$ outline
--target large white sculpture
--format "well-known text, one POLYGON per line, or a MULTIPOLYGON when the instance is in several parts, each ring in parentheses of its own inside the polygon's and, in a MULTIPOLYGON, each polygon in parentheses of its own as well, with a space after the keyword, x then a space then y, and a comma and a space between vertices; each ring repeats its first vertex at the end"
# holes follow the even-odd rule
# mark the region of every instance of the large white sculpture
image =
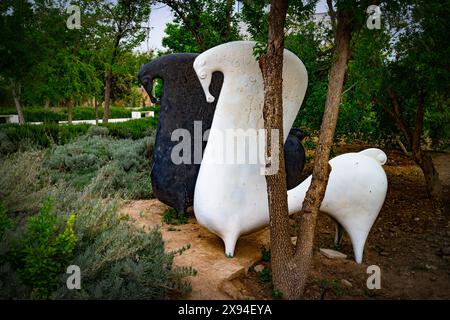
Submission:
MULTIPOLYGON (((264 123, 262 111, 264 94, 261 72, 253 53, 254 42, 241 41, 223 44, 206 51, 197 57, 194 63, 194 68, 205 92, 207 101, 213 102, 215 98, 209 92, 212 73, 220 70, 224 75, 224 82, 216 108, 207 146, 205 150, 194 193, 194 211, 198 222, 223 239, 226 255, 233 255, 237 239, 242 235, 250 233, 269 224, 269 215, 265 175, 261 175, 261 163, 252 164, 226 163, 223 158, 223 134, 230 130, 263 129, 264 123)), ((330 176, 328 188, 321 209, 336 219, 348 232, 352 241, 357 262, 361 262, 362 252, 367 235, 384 201, 387 185, 386 176, 381 166, 386 157, 382 151, 370 149, 360 153, 345 154, 330 161, 333 170, 330 176)), ((300 107, 307 87, 307 74, 303 63, 292 53, 285 49, 283 71, 283 114, 284 136, 286 138, 300 107)), ((311 178, 288 192, 289 213, 299 211, 311 178)), ((246 143, 244 140, 236 143, 246 143)))

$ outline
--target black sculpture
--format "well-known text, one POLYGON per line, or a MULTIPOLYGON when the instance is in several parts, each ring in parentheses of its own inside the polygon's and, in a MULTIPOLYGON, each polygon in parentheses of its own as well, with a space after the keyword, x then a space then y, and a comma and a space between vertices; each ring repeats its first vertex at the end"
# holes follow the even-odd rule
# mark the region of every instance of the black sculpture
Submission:
MULTIPOLYGON (((216 103, 207 103, 201 86, 192 66, 194 61, 198 54, 184 53, 166 55, 144 65, 138 75, 139 80, 151 98, 152 102, 156 102, 156 98, 152 94, 153 80, 159 78, 163 80, 163 91, 160 103, 159 117, 153 156, 153 165, 151 174, 152 186, 154 196, 164 203, 174 208, 179 212, 185 212, 188 207, 192 205, 195 184, 200 165, 194 163, 194 143, 191 144, 191 164, 173 164, 171 157, 172 148, 180 142, 171 140, 172 132, 177 129, 182 128, 187 129, 194 138, 194 121, 202 121, 202 135, 206 129, 210 129, 215 109, 216 103)), ((213 77, 210 88, 214 94, 219 95, 223 80, 222 73, 215 73, 213 77)), ((207 143, 203 142, 203 150, 207 143)))
POLYGON ((292 128, 289 133, 284 145, 285 159, 285 164, 287 187, 288 190, 292 189, 302 182, 301 172, 302 173, 305 163, 305 151, 301 142, 303 140, 304 136, 300 129, 292 128))
MULTIPOLYGON (((159 117, 153 156, 153 165, 151 173, 152 187, 154 196, 164 203, 172 207, 179 212, 184 212, 192 205, 196 180, 201 165, 194 162, 194 143, 191 144, 191 164, 173 164, 171 157, 172 149, 180 142, 171 140, 173 130, 182 128, 188 130, 194 138, 194 121, 202 121, 202 134, 211 127, 215 109, 217 103, 207 103, 201 85, 193 68, 193 63, 198 54, 186 53, 177 53, 163 56, 144 65, 139 72, 138 78, 154 104, 157 100, 152 94, 153 80, 159 78, 163 80, 163 91, 160 103, 159 117)), ((293 129, 286 140, 285 149, 285 159, 288 189, 295 187, 301 182, 301 171, 304 165, 305 155, 301 141, 303 137, 299 129, 293 129)), ((217 71, 213 76, 210 87, 211 95, 218 97, 223 83, 223 74, 217 71)), ((207 142, 203 142, 203 151, 207 142)))

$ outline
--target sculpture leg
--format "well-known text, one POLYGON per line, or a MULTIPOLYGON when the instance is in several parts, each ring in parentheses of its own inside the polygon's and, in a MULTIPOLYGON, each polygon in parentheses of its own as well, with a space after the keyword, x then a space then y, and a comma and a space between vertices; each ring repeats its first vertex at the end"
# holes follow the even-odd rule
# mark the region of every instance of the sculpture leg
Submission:
POLYGON ((359 264, 363 263, 362 262, 363 254, 365 244, 369 231, 365 231, 353 229, 351 230, 346 230, 351 240, 353 248, 355 259, 355 261, 359 264))
POLYGON ((343 235, 345 230, 344 229, 339 223, 340 222, 335 221, 335 235, 334 242, 335 246, 341 247, 342 241, 343 235))
POLYGON ((238 235, 232 234, 226 235, 223 239, 225 247, 225 252, 226 256, 231 257, 235 256, 234 255, 235 246, 238 238, 238 235))

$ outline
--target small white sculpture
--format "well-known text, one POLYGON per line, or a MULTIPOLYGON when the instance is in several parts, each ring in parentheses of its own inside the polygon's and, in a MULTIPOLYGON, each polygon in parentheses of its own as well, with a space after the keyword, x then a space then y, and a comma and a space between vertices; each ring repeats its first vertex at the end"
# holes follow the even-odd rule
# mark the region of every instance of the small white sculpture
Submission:
MULTIPOLYGON (((194 68, 204 89, 207 101, 213 102, 215 98, 208 92, 213 71, 221 71, 224 75, 223 87, 217 104, 211 129, 196 184, 194 196, 194 211, 198 222, 220 237, 224 240, 226 254, 233 256, 236 242, 240 236, 257 230, 269 224, 269 214, 265 176, 260 173, 261 164, 223 163, 223 136, 215 133, 235 129, 262 129, 264 125, 262 110, 264 94, 261 72, 253 54, 254 42, 240 41, 223 44, 208 50, 198 56, 194 62, 194 68)), ((379 149, 369 149, 358 153, 345 154, 330 160, 332 170, 321 210, 328 213, 340 223, 350 235, 355 253, 355 259, 360 264, 366 238, 383 204, 387 188, 387 178, 381 166, 386 160, 386 155, 379 149)), ((285 49, 283 68, 283 114, 284 136, 286 138, 302 102, 307 87, 307 74, 303 63, 292 53, 285 49)), ((311 177, 301 184, 288 192, 289 213, 300 211, 311 177)))
MULTIPOLYGON (((364 246, 369 232, 379 213, 385 200, 387 189, 387 178, 382 166, 387 160, 386 154, 380 149, 372 148, 356 153, 347 153, 336 157, 329 161, 332 168, 324 198, 321 205, 320 210, 328 214, 336 220, 348 233, 353 247, 356 262, 361 264, 363 255, 364 246)), ((311 182, 311 175, 297 187, 288 191, 288 205, 290 213, 299 212, 301 208, 307 191, 311 182)))

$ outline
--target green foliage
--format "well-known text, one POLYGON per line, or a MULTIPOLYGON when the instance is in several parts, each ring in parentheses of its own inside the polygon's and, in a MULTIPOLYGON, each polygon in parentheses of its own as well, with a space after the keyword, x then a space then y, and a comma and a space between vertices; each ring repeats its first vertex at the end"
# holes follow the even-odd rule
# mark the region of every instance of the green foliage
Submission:
POLYGON ((171 225, 179 225, 188 223, 188 218, 185 213, 177 213, 176 209, 170 208, 169 207, 164 213, 162 218, 164 223, 171 225))
POLYGON ((102 128, 102 135, 95 134, 99 129, 91 130, 89 136, 84 136, 71 143, 53 148, 48 151, 43 163, 43 167, 48 170, 49 175, 54 183, 62 181, 80 190, 88 186, 92 193, 103 197, 112 194, 117 194, 129 198, 147 198, 151 196, 150 168, 150 158, 154 142, 154 137, 148 137, 138 140, 118 140, 104 136, 106 128, 102 128))
POLYGON ((258 281, 262 283, 271 283, 272 279, 272 275, 271 270, 267 267, 265 267, 258 273, 257 278, 258 276, 258 281))
MULTIPOLYGON (((24 147, 31 145, 36 148, 46 148, 55 144, 60 145, 66 144, 87 133, 92 126, 87 124, 67 125, 48 124, 42 125, 27 125, 5 124, 0 126, 0 155, 3 156, 24 149, 24 147)), ((154 135, 154 131, 158 121, 154 118, 143 118, 119 123, 114 123, 100 124, 101 127, 107 128, 108 135, 116 138, 131 139, 135 140, 154 135)))
POLYGON ((269 249, 264 246, 263 246, 259 249, 261 249, 261 255, 262 261, 266 262, 270 262, 271 258, 271 254, 270 249, 269 249))
POLYGON ((19 152, 11 155, 1 161, 0 170, 0 198, 8 210, 12 218, 17 214, 24 212, 31 214, 37 213, 37 208, 41 206, 43 199, 46 197, 49 190, 49 182, 42 167, 42 161, 44 156, 42 151, 31 150, 33 151, 19 152))
POLYGON ((0 241, 2 240, 3 236, 6 231, 7 230, 11 228, 13 223, 12 222, 11 218, 8 216, 7 211, 7 210, 4 204, 0 200, 0 241))
MULTIPOLYGON (((27 122, 50 122, 67 121, 67 109, 60 109, 54 110, 43 108, 31 107, 33 108, 23 108, 24 117, 27 122)), ((95 120, 95 109, 90 107, 73 107, 72 110, 72 114, 73 120, 95 120)), ((110 119, 119 118, 131 118, 131 110, 120 107, 110 107, 110 119)), ((0 111, 1 114, 15 114, 17 113, 16 109, 10 108, 2 108, 0 111)), ((103 118, 103 108, 98 108, 98 114, 99 118, 103 118)))
POLYGON ((133 140, 144 138, 144 137, 154 135, 158 120, 152 117, 147 118, 125 121, 127 122, 101 124, 101 126, 108 128, 110 136, 123 139, 135 139, 133 140))
POLYGON ((236 1, 207 0, 173 1, 159 0, 171 8, 175 16, 174 22, 166 24, 165 35, 162 41, 163 46, 167 48, 169 52, 202 52, 217 45, 227 42, 241 39, 238 27, 238 15, 233 13, 233 6, 236 1))
POLYGON ((48 298, 49 294, 55 289, 58 283, 58 275, 62 273, 69 264, 74 249, 77 242, 77 238, 74 233, 74 225, 75 215, 70 215, 66 223, 65 231, 61 232, 58 231, 59 227, 57 217, 53 210, 53 202, 49 198, 43 205, 38 215, 28 218, 25 231, 22 238, 17 240, 12 249, 8 258, 13 266, 17 271, 19 277, 24 283, 32 288, 33 295, 37 298, 48 298))
MULTIPOLYGON (((0 198, 4 200, 11 216, 15 216, 16 228, 7 232, 0 243, 0 297, 6 299, 16 298, 87 299, 164 299, 173 294, 185 293, 191 289, 184 277, 196 275, 196 271, 188 267, 173 267, 173 259, 175 255, 181 254, 190 247, 188 245, 173 252, 165 252, 160 232, 156 228, 148 233, 137 228, 128 216, 117 213, 122 200, 117 196, 121 193, 112 191, 112 197, 100 198, 94 190, 99 174, 81 191, 62 179, 55 184, 49 178, 53 170, 42 163, 52 156, 54 149, 44 152, 39 150, 22 152, 11 155, 2 161, 0 168, 0 198), (48 242, 50 246, 36 246, 28 255, 30 261, 39 259, 35 253, 45 247, 57 247, 59 252, 69 253, 74 235, 78 240, 66 265, 77 265, 81 268, 82 278, 82 290, 67 290, 65 269, 52 273, 52 277, 46 277, 40 273, 41 267, 34 269, 29 265, 19 268, 18 264, 26 259, 19 253, 5 261, 4 257, 12 248, 28 248, 24 245, 41 234, 43 240, 34 244, 48 242), (54 199, 55 209, 50 213, 46 204, 39 214, 26 220, 20 217, 35 214, 34 210, 49 194, 54 199), (29 281, 40 282, 40 289, 32 293, 32 289, 36 284, 31 285, 29 281), (46 282, 51 288, 50 292, 41 288, 46 282), (25 284, 18 270, 29 280, 25 284), (70 217, 62 228, 63 217, 70 217), (31 222, 32 228, 24 227, 31 222), (58 211, 58 218, 52 213, 58 211)), ((85 151, 97 143, 102 146, 102 139, 108 140, 112 138, 96 133, 82 139, 80 143, 85 151), (98 142, 87 143, 92 139, 98 142)), ((122 158, 137 145, 110 153, 117 164, 128 164, 122 158)), ((52 255, 45 250, 39 261, 40 265, 53 265, 52 255)), ((75 170, 87 169, 75 158, 67 162, 75 170)), ((133 170, 134 165, 124 174, 130 174, 133 170)), ((131 141, 123 141, 121 145, 129 145, 131 141)), ((117 142, 114 149, 122 149, 117 142)), ((96 155, 102 158, 104 150, 96 155)), ((25 250, 15 250, 20 253, 25 250)), ((151 176, 147 170, 146 175, 151 176)))
POLYGON ((282 299, 283 295, 283 293, 281 291, 274 289, 271 294, 273 299, 279 300, 282 299))
POLYGON ((77 211, 77 222, 76 226, 79 231, 80 244, 72 263, 80 267, 83 277, 81 290, 67 290, 63 285, 53 293, 52 298, 101 299, 165 299, 169 294, 178 292, 182 293, 190 290, 190 285, 182 279, 187 276, 192 276, 197 273, 191 268, 181 268, 173 266, 173 259, 175 255, 182 253, 190 247, 188 246, 167 254, 164 250, 164 243, 158 229, 154 229, 148 232, 136 228, 128 219, 124 219, 116 213, 119 202, 115 199, 97 200, 89 200, 85 198, 85 203, 77 211))
POLYGON ((319 281, 319 285, 324 291, 323 295, 326 291, 330 290, 337 296, 343 296, 346 292, 347 291, 341 284, 339 280, 335 279, 322 279, 319 281))

